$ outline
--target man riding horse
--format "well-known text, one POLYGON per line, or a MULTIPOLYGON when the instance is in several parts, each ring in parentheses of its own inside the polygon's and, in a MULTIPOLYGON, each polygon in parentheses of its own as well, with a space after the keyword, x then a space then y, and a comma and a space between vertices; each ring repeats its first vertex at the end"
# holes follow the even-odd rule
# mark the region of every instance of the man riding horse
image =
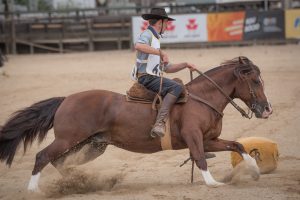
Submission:
POLYGON ((168 117, 169 112, 171 108, 177 100, 183 90, 183 86, 173 80, 163 77, 161 81, 162 72, 171 73, 177 72, 183 69, 188 68, 192 70, 196 69, 195 65, 186 62, 177 64, 169 63, 168 55, 160 49, 160 40, 161 36, 166 30, 168 21, 174 21, 175 19, 169 17, 163 8, 152 8, 150 14, 143 14, 142 18, 149 21, 149 26, 145 31, 141 33, 135 45, 135 49, 137 50, 137 56, 135 69, 133 75, 136 80, 150 90, 156 93, 160 93, 163 98, 162 104, 157 116, 156 121, 152 129, 150 134, 153 138, 157 136, 163 137, 165 130, 165 122, 168 117), (161 92, 160 89, 160 83, 161 87, 161 92))
MULTIPOLYGON (((0 129, 0 161, 6 162, 10 167, 19 146, 23 142, 24 152, 33 141, 38 138, 40 142, 45 139, 48 131, 53 127, 55 140, 36 155, 36 160, 28 186, 29 191, 38 191, 38 184, 41 172, 45 166, 50 163, 59 169, 67 156, 86 147, 83 159, 76 159, 76 164, 83 164, 92 160, 104 153, 106 146, 111 145, 130 151, 140 153, 155 153, 163 150, 159 137, 149 140, 149 131, 154 136, 163 135, 164 127, 164 121, 168 116, 170 108, 176 100, 182 89, 178 84, 164 77, 161 94, 164 98, 154 128, 151 127, 156 116, 149 104, 127 102, 125 95, 105 90, 93 90, 81 92, 64 97, 55 97, 43 100, 16 112, 0 129)), ((272 113, 272 108, 265 93, 265 89, 260 70, 248 57, 238 57, 223 63, 219 66, 204 73, 197 71, 201 75, 185 85, 189 93, 189 99, 185 104, 175 105, 170 114, 170 131, 171 137, 170 146, 175 150, 189 148, 190 156, 200 170, 206 185, 216 187, 224 184, 215 180, 209 171, 205 152, 233 151, 239 153, 246 163, 246 170, 255 179, 259 179, 259 169, 255 160, 246 151, 242 144, 234 141, 226 140, 220 138, 223 120, 223 112, 226 106, 230 103, 244 116, 250 119, 252 115, 248 114, 232 100, 238 98, 244 102, 257 118, 267 119, 272 113)), ((169 64, 167 55, 159 50, 159 35, 165 30, 167 21, 171 19, 167 15, 163 9, 152 9, 151 14, 143 15, 144 19, 149 19, 150 25, 148 29, 142 33, 140 38, 136 45, 138 51, 137 74, 138 82, 150 89, 157 92, 160 84, 160 56, 166 66, 162 71, 175 72, 185 68, 195 69, 194 65, 186 63, 174 64, 169 64)))

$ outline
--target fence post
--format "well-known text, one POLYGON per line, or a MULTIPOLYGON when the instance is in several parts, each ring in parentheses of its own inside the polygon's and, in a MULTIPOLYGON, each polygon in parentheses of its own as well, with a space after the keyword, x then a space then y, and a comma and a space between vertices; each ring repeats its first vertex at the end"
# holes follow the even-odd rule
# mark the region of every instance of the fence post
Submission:
POLYGON ((9 11, 10 15, 9 13, 10 18, 9 16, 10 25, 11 39, 10 37, 11 41, 11 48, 12 54, 16 54, 16 38, 15 25, 14 16, 15 12, 14 7, 14 0, 10 0, 9 3, 9 11))
POLYGON ((87 19, 86 22, 87 22, 88 30, 88 34, 89 42, 88 40, 89 51, 94 51, 94 45, 93 36, 92 25, 92 21, 91 19, 87 19))

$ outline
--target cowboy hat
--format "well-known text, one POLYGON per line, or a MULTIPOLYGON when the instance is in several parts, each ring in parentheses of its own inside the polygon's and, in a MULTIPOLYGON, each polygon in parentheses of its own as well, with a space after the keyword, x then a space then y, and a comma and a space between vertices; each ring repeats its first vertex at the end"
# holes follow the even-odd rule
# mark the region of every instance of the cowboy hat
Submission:
POLYGON ((168 17, 167 13, 166 13, 165 9, 161 8, 152 8, 150 12, 150 14, 143 14, 142 17, 144 20, 155 19, 167 19, 169 21, 175 21, 175 19, 168 17))

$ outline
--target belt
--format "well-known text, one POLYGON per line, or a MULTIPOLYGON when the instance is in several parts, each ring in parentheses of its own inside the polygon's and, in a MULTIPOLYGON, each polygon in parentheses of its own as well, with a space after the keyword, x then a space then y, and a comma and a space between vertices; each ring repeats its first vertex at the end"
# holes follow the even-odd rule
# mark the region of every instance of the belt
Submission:
POLYGON ((143 76, 148 75, 147 73, 138 73, 137 76, 137 78, 139 78, 143 76))

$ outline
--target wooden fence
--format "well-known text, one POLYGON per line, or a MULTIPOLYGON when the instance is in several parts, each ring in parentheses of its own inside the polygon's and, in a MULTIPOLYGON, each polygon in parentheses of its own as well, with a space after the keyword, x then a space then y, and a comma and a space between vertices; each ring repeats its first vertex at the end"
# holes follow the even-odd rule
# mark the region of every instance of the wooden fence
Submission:
POLYGON ((40 18, 18 18, 2 20, 0 22, 0 47, 5 48, 5 51, 13 54, 22 52, 29 53, 34 53, 41 50, 49 52, 65 52, 83 50, 93 51, 108 43, 118 49, 122 49, 124 46, 129 47, 131 39, 131 16, 99 16, 87 17, 83 16, 40 18))

